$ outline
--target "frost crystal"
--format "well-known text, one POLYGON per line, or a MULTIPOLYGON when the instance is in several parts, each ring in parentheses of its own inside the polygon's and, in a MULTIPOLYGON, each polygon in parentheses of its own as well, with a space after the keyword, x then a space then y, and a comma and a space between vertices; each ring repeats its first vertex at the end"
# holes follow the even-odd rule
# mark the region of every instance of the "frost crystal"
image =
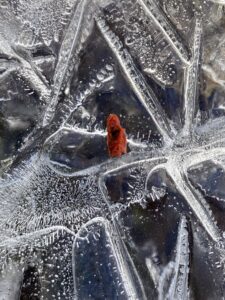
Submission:
POLYGON ((224 67, 224 1, 154 0, 94 0, 49 0, 45 1, 17 0, 0 0, 0 126, 0 299, 8 300, 21 299, 130 299, 134 300, 151 299, 198 299, 224 300, 225 248, 225 225, 224 221, 225 199, 224 177, 225 137, 224 88, 225 84, 224 67), (109 159, 106 141, 106 119, 111 112, 118 115, 127 135, 128 153, 119 158, 109 159))

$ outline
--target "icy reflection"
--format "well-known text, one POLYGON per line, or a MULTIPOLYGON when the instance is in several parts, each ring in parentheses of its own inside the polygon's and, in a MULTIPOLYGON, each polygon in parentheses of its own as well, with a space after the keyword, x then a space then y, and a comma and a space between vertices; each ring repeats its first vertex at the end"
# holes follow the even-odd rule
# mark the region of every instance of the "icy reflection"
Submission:
POLYGON ((2 0, 0 8, 0 122, 1 126, 0 145, 0 237, 0 299, 24 299, 223 299, 225 263, 224 183, 225 130, 224 115, 224 81, 223 39, 224 7, 222 1, 150 0, 93 1, 81 0, 76 1, 66 0, 46 1, 2 0), (118 114, 128 137, 128 153, 120 158, 109 159, 106 141, 106 119, 110 113, 118 114))

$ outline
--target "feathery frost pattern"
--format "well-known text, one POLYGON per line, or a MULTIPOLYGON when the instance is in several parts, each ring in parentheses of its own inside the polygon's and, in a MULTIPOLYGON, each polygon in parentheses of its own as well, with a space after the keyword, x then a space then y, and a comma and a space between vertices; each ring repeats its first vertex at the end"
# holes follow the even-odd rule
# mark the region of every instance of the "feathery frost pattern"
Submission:
MULTIPOLYGON (((76 5, 75 11, 66 33, 64 38, 60 49, 58 62, 56 67, 55 74, 53 79, 52 98, 48 106, 47 106, 43 121, 43 126, 46 126, 51 120, 54 114, 59 98, 61 92, 64 84, 69 80, 67 72, 70 72, 71 66, 72 64, 72 71, 74 68, 73 64, 77 65, 77 58, 81 45, 81 40, 84 28, 83 26, 85 10, 88 4, 88 0, 80 0, 76 5)), ((84 23, 87 24, 87 22, 84 23)))
POLYGON ((224 210, 224 179, 225 136, 223 78, 215 68, 220 51, 210 53, 211 44, 218 40, 223 40, 223 30, 219 30, 219 38, 214 30, 223 24, 222 1, 187 1, 123 0, 119 3, 114 0, 62 0, 50 1, 0 0, 0 90, 0 121, 1 125, 0 160, 0 298, 12 300, 19 298, 56 299, 119 299, 123 300, 168 299, 214 299, 222 300, 224 296, 225 243, 224 210), (107 149, 106 120, 111 113, 117 114, 127 135, 128 153, 118 158, 110 158, 107 149), (199 85, 203 71, 206 89, 199 85), (209 72, 212 80, 208 81, 209 72))
POLYGON ((112 31, 108 27, 103 19, 96 19, 99 28, 106 40, 109 46, 117 58, 120 65, 130 85, 134 92, 153 120, 158 129, 162 136, 168 142, 174 134, 174 129, 170 123, 158 101, 154 93, 146 84, 144 79, 135 66, 131 57, 127 50, 123 49, 123 45, 112 31))
POLYGON ((146 299, 140 279, 134 266, 130 258, 124 248, 123 242, 119 238, 119 232, 117 231, 116 224, 113 226, 108 223, 108 221, 102 218, 97 218, 86 224, 78 233, 77 237, 74 242, 73 253, 75 288, 76 299, 84 299, 87 297, 96 297, 96 291, 90 287, 91 292, 88 292, 86 280, 88 280, 90 285, 94 285, 98 286, 98 281, 101 280, 101 286, 98 287, 101 289, 101 295, 105 298, 111 297, 110 292, 106 288, 107 279, 109 280, 113 286, 113 293, 115 298, 136 299, 146 299), (82 268, 82 263, 86 261, 87 259, 89 262, 86 266, 84 272, 85 276, 80 276, 80 268, 82 268), (97 274, 92 274, 91 269, 94 265, 97 274), (108 272, 106 272, 105 268, 109 268, 108 272))
POLYGON ((69 123, 72 116, 75 111, 84 104, 85 100, 89 99, 88 98, 102 88, 104 84, 111 81, 114 77, 113 66, 112 66, 108 64, 106 66, 99 70, 99 71, 95 77, 89 83, 85 89, 78 90, 75 99, 69 100, 69 103, 66 103, 63 108, 63 119, 62 126, 66 126, 69 123))
POLYGON ((182 43, 176 31, 171 23, 168 19, 163 10, 159 8, 157 4, 156 5, 155 0, 138 0, 138 1, 143 8, 146 13, 155 23, 162 32, 179 57, 185 64, 189 64, 190 56, 187 49, 186 48, 182 43))
MULTIPOLYGON (((182 170, 177 172, 171 164, 168 168, 168 171, 172 178, 176 183, 177 187, 180 192, 184 197, 202 224, 211 237, 211 238, 217 242, 219 242, 221 238, 221 236, 217 227, 215 220, 213 220, 212 213, 209 207, 204 199, 200 194, 199 192, 194 189, 194 187, 191 187, 190 183, 185 174, 182 174, 182 170)), ((172 164, 174 163, 173 161, 172 164)))
POLYGON ((185 299, 183 300, 189 299, 189 294, 188 283, 190 263, 189 257, 190 255, 189 242, 189 238, 188 225, 186 217, 182 216, 179 225, 178 231, 177 242, 175 252, 175 258, 174 262, 170 262, 160 276, 158 288, 159 292, 159 300, 168 299, 168 300, 173 299, 185 299), (169 287, 168 285, 169 280, 169 287))
POLYGON ((184 100, 184 122, 185 122, 183 130, 184 130, 184 134, 189 134, 194 120, 196 109, 197 91, 197 87, 199 78, 198 76, 201 51, 200 53, 201 43, 202 29, 201 20, 196 19, 196 23, 194 35, 193 50, 193 54, 192 59, 190 64, 187 68, 186 66, 185 75, 184 100))

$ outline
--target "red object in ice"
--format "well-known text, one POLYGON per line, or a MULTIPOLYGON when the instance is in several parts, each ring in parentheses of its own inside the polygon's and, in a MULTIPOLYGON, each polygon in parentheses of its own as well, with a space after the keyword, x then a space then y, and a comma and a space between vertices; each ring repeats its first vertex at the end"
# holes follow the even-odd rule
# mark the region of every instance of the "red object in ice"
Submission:
POLYGON ((127 153, 127 140, 126 136, 125 129, 121 127, 119 117, 115 114, 110 114, 108 118, 107 119, 107 143, 109 155, 111 157, 119 157, 123 154, 127 153))

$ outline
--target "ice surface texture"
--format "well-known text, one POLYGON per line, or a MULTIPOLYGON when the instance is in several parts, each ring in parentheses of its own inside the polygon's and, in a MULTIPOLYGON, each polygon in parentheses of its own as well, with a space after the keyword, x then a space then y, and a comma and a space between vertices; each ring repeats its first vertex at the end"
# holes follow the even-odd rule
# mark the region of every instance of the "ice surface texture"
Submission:
POLYGON ((54 0, 42 1, 20 0, 0 0, 0 115, 1 127, 0 146, 1 172, 0 189, 0 299, 8 300, 19 299, 160 299, 209 299, 222 300, 225 296, 225 213, 224 165, 225 149, 224 76, 225 64, 223 59, 224 19, 224 1, 154 0, 94 0, 54 0), (128 135, 128 153, 120 158, 109 159, 106 144, 106 119, 111 112, 117 114, 128 135))

